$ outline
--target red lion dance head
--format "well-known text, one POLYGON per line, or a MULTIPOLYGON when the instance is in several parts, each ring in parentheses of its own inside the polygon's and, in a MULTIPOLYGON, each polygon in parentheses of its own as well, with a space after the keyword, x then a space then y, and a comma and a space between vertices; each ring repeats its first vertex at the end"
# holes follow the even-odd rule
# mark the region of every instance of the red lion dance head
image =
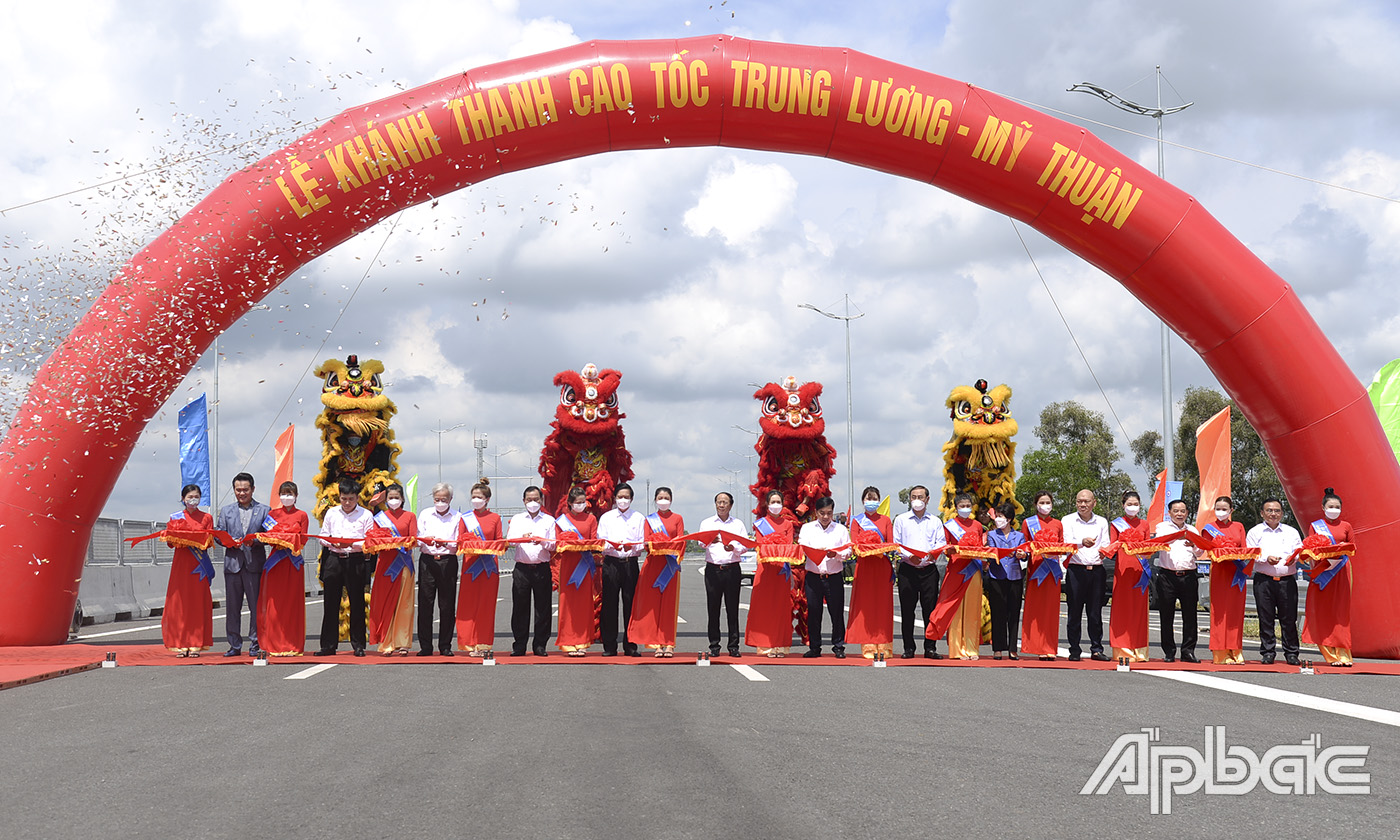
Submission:
POLYGON ((793 440, 818 438, 824 434, 825 426, 819 399, 823 386, 817 382, 809 382, 799 386, 795 377, 787 376, 781 384, 769 383, 754 394, 755 399, 761 400, 760 426, 764 433, 775 438, 793 440))
POLYGON ((551 433, 545 440, 539 467, 548 507, 562 512, 570 487, 581 486, 585 489, 591 512, 601 514, 612 506, 613 490, 617 483, 632 479, 631 460, 619 422, 626 415, 618 410, 617 392, 622 374, 614 369, 599 369, 590 362, 578 372, 567 371, 557 374, 552 381, 561 389, 551 433))
POLYGON ((762 516, 766 512, 764 501, 766 494, 775 489, 783 493, 785 508, 799 519, 808 518, 812 504, 816 499, 829 494, 829 479, 834 473, 835 450, 827 444, 824 436, 825 426, 819 399, 823 389, 819 382, 798 383, 795 377, 789 376, 780 383, 769 383, 753 394, 761 403, 760 427, 763 432, 754 448, 760 455, 757 482, 750 487, 756 498, 755 515, 762 516))

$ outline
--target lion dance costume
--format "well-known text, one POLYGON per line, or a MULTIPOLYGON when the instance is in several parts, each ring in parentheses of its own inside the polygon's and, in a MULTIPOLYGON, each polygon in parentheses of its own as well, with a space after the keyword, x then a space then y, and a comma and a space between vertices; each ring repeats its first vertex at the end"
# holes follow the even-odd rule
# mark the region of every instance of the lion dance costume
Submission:
MULTIPOLYGON (((385 369, 381 361, 368 359, 361 362, 352 353, 343 363, 335 359, 325 360, 314 373, 323 380, 321 399, 324 409, 315 422, 322 438, 322 456, 314 482, 316 489, 314 514, 320 522, 330 508, 339 503, 338 482, 345 477, 361 485, 360 502, 368 507, 372 498, 397 480, 399 447, 389 423, 397 408, 383 393, 382 374, 385 369)), ((349 637, 348 594, 341 603, 341 638, 349 637)), ((365 592, 367 618, 369 614, 369 587, 365 592)))
MULTIPOLYGON (((836 450, 824 438, 825 425, 819 400, 823 387, 815 381, 799 385, 795 377, 789 376, 780 383, 769 383, 753 394, 760 403, 760 436, 754 447, 759 456, 757 480, 750 488, 756 498, 755 517, 765 516, 764 499, 771 490, 782 492, 785 509, 784 514, 799 523, 812 519, 814 501, 830 494, 830 478, 835 475, 836 450)), ((792 568, 792 617, 803 645, 808 643, 805 572, 800 564, 792 568)))
MULTIPOLYGON (((617 392, 622 374, 614 369, 601 369, 589 362, 579 372, 565 371, 554 376, 553 383, 560 388, 559 404, 540 455, 539 470, 543 485, 545 510, 562 517, 568 505, 568 491, 575 486, 584 487, 589 513, 598 516, 613 507, 614 487, 633 478, 632 462, 619 421, 626 416, 618 410, 617 392)), ((594 637, 599 637, 601 613, 601 575, 594 573, 594 637)), ((558 562, 551 562, 551 572, 555 590, 560 587, 558 562)))

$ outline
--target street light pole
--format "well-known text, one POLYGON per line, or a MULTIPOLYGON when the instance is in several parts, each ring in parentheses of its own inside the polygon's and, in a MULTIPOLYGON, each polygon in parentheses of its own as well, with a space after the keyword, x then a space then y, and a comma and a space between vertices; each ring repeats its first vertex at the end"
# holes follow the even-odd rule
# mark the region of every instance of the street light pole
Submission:
POLYGON ((854 500, 853 431, 851 350, 850 337, 850 322, 864 316, 863 312, 851 316, 849 294, 844 295, 845 315, 839 315, 822 310, 811 304, 800 304, 799 308, 809 309, 829 318, 845 322, 846 377, 847 445, 848 504, 853 510, 854 500))
MULTIPOLYGON (((438 482, 442 482, 442 436, 446 433, 465 426, 467 423, 460 423, 449 427, 438 429, 431 429, 430 431, 438 436, 438 482)), ((442 422, 439 418, 439 426, 442 422)))
MULTIPOLYGON (((1067 90, 1074 92, 1081 92, 1094 95, 1125 112, 1154 117, 1156 124, 1157 150, 1157 175, 1164 179, 1164 159, 1163 116, 1180 112, 1194 104, 1189 102, 1179 106, 1163 108, 1161 102, 1161 68, 1158 64, 1155 69, 1157 103, 1156 107, 1150 107, 1123 98, 1100 86, 1086 82, 1077 83, 1067 90)), ((1170 331, 1163 320, 1160 326, 1163 387, 1163 441, 1165 469, 1164 480, 1172 480, 1174 464, 1174 441, 1171 378, 1170 331)))

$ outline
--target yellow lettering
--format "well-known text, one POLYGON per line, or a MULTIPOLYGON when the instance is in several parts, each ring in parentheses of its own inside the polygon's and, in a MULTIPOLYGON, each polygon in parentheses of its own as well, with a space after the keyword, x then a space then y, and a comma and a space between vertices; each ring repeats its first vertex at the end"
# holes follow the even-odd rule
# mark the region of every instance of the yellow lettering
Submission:
POLYGON ((1032 137, 1033 133, 1029 124, 1023 121, 1021 124, 1015 127, 1015 135, 1013 141, 1012 152, 1005 167, 1006 171, 1011 172, 1020 154, 1032 137))
MULTIPOLYGON (((667 64, 664 62, 651 62, 648 66, 653 73, 655 78, 656 96, 656 107, 660 109, 665 107, 666 94, 665 83, 665 76, 667 69, 667 64)), ((676 94, 672 93, 673 98, 676 94)))
POLYGON ((378 129, 370 129, 367 134, 370 148, 374 155, 376 164, 382 173, 387 174, 391 168, 396 172, 401 168, 394 155, 378 129))
POLYGON ((310 210, 314 211, 330 203, 330 197, 323 195, 317 195, 315 191, 319 186, 318 180, 311 177, 304 177, 310 170, 310 166, 293 158, 291 170, 292 175, 303 195, 310 205, 310 210))
POLYGON ((858 106, 862 86, 864 79, 859 76, 855 76, 854 83, 848 113, 846 119, 850 122, 861 122, 863 118, 858 110, 858 106))
POLYGON ((337 144, 324 152, 324 158, 329 162, 336 177, 339 188, 344 192, 348 192, 363 185, 363 181, 357 177, 354 171, 345 163, 344 150, 341 145, 337 144))
POLYGON ((993 116, 988 116, 982 132, 971 155, 983 161, 995 165, 999 162, 1000 156, 1011 133, 1012 125, 993 116))
POLYGON ((1047 188, 1052 191, 1056 191, 1061 198, 1065 196, 1088 162, 1088 158, 1071 151, 1047 188))
POLYGON ((739 60, 731 61, 731 66, 734 71, 734 81, 731 106, 740 107, 740 102, 741 94, 744 88, 743 82, 748 62, 739 60))
POLYGON ((824 116, 828 114, 832 80, 831 72, 823 69, 817 71, 814 76, 814 82, 812 90, 811 111, 812 116, 824 116))
POLYGON ((1038 185, 1044 186, 1051 174, 1065 156, 1071 153, 1069 149, 1056 141, 1052 147, 1052 158, 1047 164, 1037 182, 1038 185))
POLYGON ((278 176, 273 179, 298 217, 299 218, 304 218, 312 212, 312 208, 299 203, 286 183, 282 176, 278 176))
POLYGON ((416 114, 412 114, 405 118, 414 138, 418 143, 424 158, 430 157, 436 154, 441 154, 442 150, 438 142, 438 136, 432 127, 427 115, 426 111, 421 111, 416 114))
POLYGON ((588 76, 582 68, 574 68, 569 75, 569 82, 573 107, 574 112, 580 116, 588 116, 592 111, 592 96, 584 90, 588 84, 588 76))
POLYGON ((792 68, 791 73, 787 75, 787 89, 786 96, 788 113, 799 113, 803 115, 808 114, 812 77, 810 69, 792 68))
POLYGON ((470 143, 472 138, 468 134, 468 124, 470 124, 472 134, 477 141, 493 136, 483 94, 478 92, 468 97, 453 100, 451 103, 462 140, 464 145, 470 143), (465 119, 463 114, 465 108, 465 119))
MULTIPOLYGON (((388 133, 389 140, 397 154, 400 165, 405 168, 413 163, 421 162, 422 155, 417 144, 413 139, 412 130, 404 119, 400 118, 396 123, 386 123, 385 127, 388 133)), ((459 116, 459 129, 462 127, 459 116)))
POLYGON ((767 73, 767 66, 760 63, 751 62, 748 66, 748 74, 744 107, 749 108, 755 107, 755 99, 761 109, 765 93, 765 81, 767 73))
POLYGON ((1112 224, 1115 229, 1121 229, 1141 197, 1143 192, 1140 188, 1136 188, 1128 182, 1124 182, 1123 186, 1117 195, 1107 213, 1113 216, 1112 224))
POLYGON ((695 60, 689 64, 689 82, 691 99, 697 107, 704 107, 708 102, 708 83, 700 81, 703 78, 708 79, 708 66, 703 60, 695 60))
POLYGON ((352 163, 360 174, 362 180, 366 182, 379 179, 382 175, 377 168, 362 136, 357 135, 353 138, 353 142, 347 141, 343 144, 350 157, 352 163))
POLYGON ((539 125, 536 107, 527 85, 523 87, 511 82, 507 87, 515 125, 518 128, 522 128, 526 125, 535 126, 539 125))
POLYGON ((541 77, 527 81, 536 109, 536 115, 539 125, 544 125, 553 119, 557 109, 552 92, 551 83, 549 77, 541 77))
POLYGON ((771 83, 768 88, 767 109, 772 112, 779 113, 783 111, 787 103, 790 68, 773 66, 771 70, 771 83))
POLYGON ((614 104, 617 110, 625 110, 632 107, 632 91, 630 79, 630 72, 625 64, 619 62, 613 64, 610 70, 610 79, 614 104))
POLYGON ((512 132, 516 127, 512 122, 505 102, 498 88, 492 88, 486 93, 491 112, 493 133, 498 134, 512 132))

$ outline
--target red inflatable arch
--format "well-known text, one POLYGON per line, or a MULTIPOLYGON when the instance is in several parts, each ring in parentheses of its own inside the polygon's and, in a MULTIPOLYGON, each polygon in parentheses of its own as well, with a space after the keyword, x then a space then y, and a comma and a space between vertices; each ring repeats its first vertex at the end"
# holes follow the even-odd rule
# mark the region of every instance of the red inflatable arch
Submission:
POLYGON ((0 450, 6 480, 0 488, 0 645, 57 644, 66 638, 90 531, 144 427, 215 338, 298 267, 396 211, 506 172, 607 151, 707 145, 818 155, 927 182, 1029 224, 1117 279, 1197 350, 1261 435, 1296 511, 1315 512, 1323 485, 1338 488, 1358 533, 1353 622, 1357 655, 1400 656, 1399 580, 1387 570, 1388 547, 1400 540, 1400 472, 1364 391, 1290 288, 1192 199, 1084 130, 972 86, 852 51, 712 36, 676 41, 596 42, 484 67, 345 112, 227 181, 130 261, 39 373, 0 450))

